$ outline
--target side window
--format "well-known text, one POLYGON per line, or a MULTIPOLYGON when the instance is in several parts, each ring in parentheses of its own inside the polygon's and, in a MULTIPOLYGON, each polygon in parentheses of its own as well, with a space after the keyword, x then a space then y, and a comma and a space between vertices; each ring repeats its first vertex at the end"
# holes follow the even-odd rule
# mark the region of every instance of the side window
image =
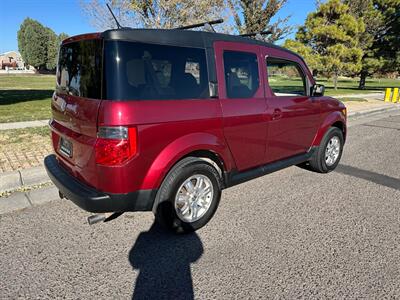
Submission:
POLYGON ((105 80, 106 86, 105 91, 105 98, 111 100, 166 100, 189 99, 200 99, 209 97, 208 76, 205 49, 152 44, 139 43, 120 41, 107 41, 105 44, 105 80))
POLYGON ((268 83, 271 89, 276 96, 302 96, 306 95, 306 83, 304 75, 300 67, 297 63, 291 61, 275 58, 268 57, 266 62, 267 66, 268 78, 268 83))
POLYGON ((257 55, 253 53, 230 51, 225 51, 223 56, 224 60, 225 79, 227 94, 228 98, 248 98, 253 97, 260 85, 259 80, 259 73, 258 68, 257 55))

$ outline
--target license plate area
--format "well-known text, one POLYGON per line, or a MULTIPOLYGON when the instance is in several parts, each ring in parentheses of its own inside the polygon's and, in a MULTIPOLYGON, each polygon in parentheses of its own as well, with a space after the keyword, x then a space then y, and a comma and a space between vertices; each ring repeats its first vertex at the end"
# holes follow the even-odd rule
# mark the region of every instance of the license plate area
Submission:
POLYGON ((70 158, 72 157, 73 149, 72 142, 62 137, 60 139, 59 147, 60 153, 70 158))

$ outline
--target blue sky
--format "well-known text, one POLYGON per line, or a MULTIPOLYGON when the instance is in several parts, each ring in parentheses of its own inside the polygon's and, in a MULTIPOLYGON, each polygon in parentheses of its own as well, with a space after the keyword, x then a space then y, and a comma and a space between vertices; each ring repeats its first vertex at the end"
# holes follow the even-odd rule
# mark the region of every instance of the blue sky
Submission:
MULTIPOLYGON (((3 8, 8 7, 7 12, 2 12, 0 19, 0 53, 12 50, 17 50, 17 32, 23 20, 27 17, 37 20, 45 26, 49 27, 58 34, 64 32, 70 35, 91 32, 95 31, 83 14, 80 7, 79 0, 0 0, 3 8)), ((289 0, 287 5, 281 10, 277 16, 283 18, 291 14, 290 25, 301 25, 304 21, 308 13, 315 9, 315 0, 289 0)))

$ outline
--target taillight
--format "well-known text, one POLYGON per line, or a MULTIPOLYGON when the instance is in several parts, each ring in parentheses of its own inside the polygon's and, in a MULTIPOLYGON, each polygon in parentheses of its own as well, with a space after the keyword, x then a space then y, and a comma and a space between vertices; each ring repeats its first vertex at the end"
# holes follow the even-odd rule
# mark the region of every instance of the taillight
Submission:
POLYGON ((135 127, 127 127, 120 126, 116 127, 99 127, 95 148, 95 153, 96 163, 99 164, 109 166, 113 166, 122 164, 134 156, 137 152, 137 131, 135 127))

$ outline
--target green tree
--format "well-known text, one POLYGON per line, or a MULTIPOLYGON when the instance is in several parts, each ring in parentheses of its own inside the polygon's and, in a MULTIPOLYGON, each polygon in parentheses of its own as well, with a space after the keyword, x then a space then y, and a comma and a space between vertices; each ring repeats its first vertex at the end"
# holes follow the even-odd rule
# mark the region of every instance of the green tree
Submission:
POLYGON ((316 11, 309 14, 307 18, 304 26, 300 27, 296 35, 296 40, 299 41, 312 49, 312 53, 320 56, 320 63, 321 71, 327 75, 333 77, 335 90, 337 88, 338 76, 343 75, 350 75, 359 72, 363 66, 361 62, 363 55, 363 51, 359 44, 359 39, 357 37, 364 33, 365 27, 362 19, 358 19, 351 15, 349 6, 343 3, 339 0, 330 0, 319 5, 316 11))
POLYGON ((57 62, 57 58, 59 45, 58 40, 59 42, 57 35, 50 28, 46 28, 47 34, 47 51, 46 68, 49 70, 53 70, 56 68, 57 62))
POLYGON ((288 38, 282 46, 293 51, 297 53, 302 56, 313 73, 318 71, 322 69, 321 58, 319 54, 315 53, 311 47, 306 45, 299 41, 289 39, 288 38))
POLYGON ((240 34, 261 32, 269 30, 271 33, 266 39, 271 42, 274 42, 283 38, 291 32, 293 28, 287 25, 289 18, 279 19, 275 22, 271 24, 271 20, 277 13, 287 2, 287 0, 227 0, 228 7, 229 7, 234 18, 235 27, 240 34))
POLYGON ((381 57, 385 60, 382 70, 384 72, 395 72, 400 73, 400 0, 374 0, 374 4, 377 10, 382 14, 384 27, 383 30, 376 35, 374 47, 377 49, 377 55, 381 57))
POLYGON ((69 36, 65 33, 61 33, 61 34, 57 36, 51 29, 47 28, 48 32, 47 54, 46 68, 49 70, 55 70, 57 63, 58 54, 60 43, 65 39, 69 36))
POLYGON ((58 44, 62 43, 61 42, 69 37, 69 35, 63 32, 59 34, 58 39, 58 44))
POLYGON ((27 64, 32 66, 39 70, 44 69, 47 61, 47 50, 48 32, 46 28, 38 22, 27 17, 21 25, 17 35, 18 39, 18 46, 22 57, 27 64))
POLYGON ((57 63, 58 47, 59 49, 60 40, 68 37, 64 32, 58 36, 49 28, 44 26, 37 21, 29 18, 26 18, 21 25, 17 34, 19 51, 26 64, 31 65, 39 71, 44 69, 51 70, 55 69, 57 63))
POLYGON ((344 3, 348 5, 350 9, 350 13, 356 18, 361 19, 365 25, 365 32, 355 37, 359 40, 359 45, 362 49, 364 53, 361 61, 362 65, 360 72, 355 75, 360 75, 359 89, 365 89, 366 82, 366 78, 381 70, 384 64, 384 58, 378 54, 379 48, 376 42, 385 29, 384 16, 376 7, 373 0, 344 0, 344 3))

